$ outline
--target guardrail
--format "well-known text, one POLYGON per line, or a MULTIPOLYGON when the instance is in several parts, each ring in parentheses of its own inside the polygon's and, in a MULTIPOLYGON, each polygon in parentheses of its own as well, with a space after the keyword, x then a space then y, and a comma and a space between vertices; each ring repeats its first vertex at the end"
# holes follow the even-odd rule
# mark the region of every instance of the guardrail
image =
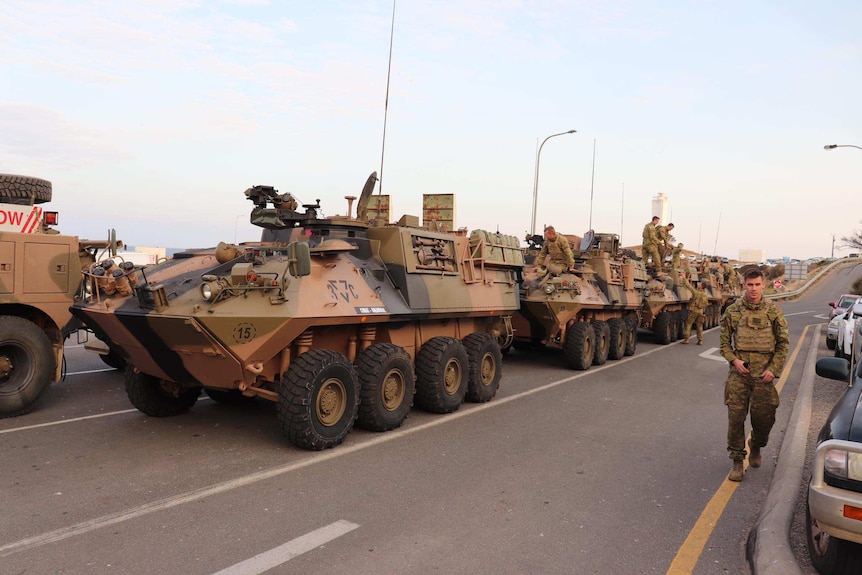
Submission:
POLYGON ((776 300, 788 300, 793 299, 799 296, 806 290, 813 285, 834 268, 853 263, 862 263, 859 258, 843 258, 835 261, 824 267, 803 285, 797 289, 783 293, 769 294, 764 295, 764 298, 776 300))

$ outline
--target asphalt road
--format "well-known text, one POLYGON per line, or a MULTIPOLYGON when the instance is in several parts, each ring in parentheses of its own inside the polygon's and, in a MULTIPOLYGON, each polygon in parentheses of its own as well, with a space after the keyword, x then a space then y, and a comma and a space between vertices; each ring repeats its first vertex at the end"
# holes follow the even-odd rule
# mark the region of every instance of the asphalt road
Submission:
POLYGON ((777 423, 760 469, 751 470, 710 524, 703 547, 686 558, 687 539, 725 479, 730 464, 725 450, 726 412, 721 400, 727 365, 717 354, 718 329, 708 331, 704 346, 656 345, 643 335, 636 356, 581 372, 569 371, 558 352, 512 353, 504 360, 504 377, 497 399, 484 405, 466 404, 457 413, 438 417, 414 409, 402 429, 383 434, 355 430, 343 445, 320 454, 296 449, 280 436, 273 406, 262 401, 242 407, 220 405, 202 398, 189 415, 163 419, 150 418, 132 409, 123 392, 121 375, 78 346, 68 345, 67 380, 54 386, 32 414, 0 421, 0 497, 4 512, 0 527, 0 573, 334 573, 533 573, 622 574, 663 573, 688 561, 693 574, 746 573, 745 540, 768 490, 812 332, 799 344, 805 326, 821 323, 832 295, 846 291, 841 274, 820 283, 799 301, 783 304, 791 327, 792 349, 800 349, 785 381, 777 423))

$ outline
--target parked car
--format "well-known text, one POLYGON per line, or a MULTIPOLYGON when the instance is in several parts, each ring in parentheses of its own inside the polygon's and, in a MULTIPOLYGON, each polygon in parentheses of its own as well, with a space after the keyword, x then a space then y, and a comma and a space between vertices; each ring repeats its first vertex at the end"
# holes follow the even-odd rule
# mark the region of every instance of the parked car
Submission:
POLYGON ((860 296, 855 294, 842 294, 836 302, 830 302, 829 304, 832 308, 830 319, 834 318, 835 316, 845 312, 858 300, 860 296))
MULTIPOLYGON (((862 413, 862 372, 855 366, 854 380, 835 405, 820 431, 812 465, 812 474, 807 493, 806 528, 809 554, 815 568, 823 575, 852 575, 862 573, 862 417, 853 417, 857 413, 862 413)), ((840 381, 849 381, 851 368, 848 359, 820 358, 816 364, 816 375, 840 381)))
POLYGON ((854 333, 856 332, 857 326, 862 327, 862 322, 856 322, 862 315, 862 299, 856 301, 851 308, 845 314, 836 316, 834 319, 840 319, 837 333, 835 351, 835 357, 851 359, 851 354, 854 342, 854 333))
POLYGON ((832 318, 827 325, 826 332, 826 345, 829 350, 835 350, 840 326, 843 326, 843 322, 845 314, 843 315, 838 315, 832 318))

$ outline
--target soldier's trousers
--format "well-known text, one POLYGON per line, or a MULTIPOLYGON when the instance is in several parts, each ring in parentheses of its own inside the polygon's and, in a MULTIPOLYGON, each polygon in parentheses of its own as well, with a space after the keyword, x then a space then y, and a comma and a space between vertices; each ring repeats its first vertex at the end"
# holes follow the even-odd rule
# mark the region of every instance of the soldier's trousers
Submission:
POLYGON ((754 445, 762 447, 767 445, 770 432, 775 421, 776 411, 779 405, 779 398, 775 385, 776 380, 768 384, 762 383, 759 376, 766 367, 767 361, 754 361, 752 357, 751 376, 740 375, 732 365, 725 386, 725 401, 728 411, 728 424, 727 447, 731 460, 741 461, 746 457, 745 440, 745 421, 749 411, 751 415, 752 441, 754 445))
POLYGON ((648 256, 652 257, 654 265, 659 269, 661 269, 664 260, 660 257, 659 252, 658 246, 655 244, 643 244, 642 249, 642 256, 645 263, 648 256))
POLYGON ((701 311, 697 311, 689 307, 689 310, 684 329, 684 340, 688 340, 691 333, 692 326, 696 324, 696 330, 698 341, 702 341, 703 337, 703 327, 705 320, 705 314, 701 311))

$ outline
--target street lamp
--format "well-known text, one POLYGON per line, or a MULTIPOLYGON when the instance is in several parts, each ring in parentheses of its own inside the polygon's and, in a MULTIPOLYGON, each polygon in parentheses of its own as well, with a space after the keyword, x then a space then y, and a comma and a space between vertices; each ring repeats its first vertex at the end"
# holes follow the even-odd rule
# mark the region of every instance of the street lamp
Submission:
POLYGON ((537 154, 536 163, 533 196, 533 201, 531 223, 531 236, 535 234, 536 215, 539 171, 539 165, 542 148, 547 140, 554 137, 577 132, 573 129, 568 131, 550 135, 544 139, 539 147, 537 154))
POLYGON ((844 145, 832 144, 830 145, 825 145, 824 148, 826 150, 832 150, 836 148, 845 147, 849 147, 858 149, 862 150, 862 147, 854 145, 844 145))

